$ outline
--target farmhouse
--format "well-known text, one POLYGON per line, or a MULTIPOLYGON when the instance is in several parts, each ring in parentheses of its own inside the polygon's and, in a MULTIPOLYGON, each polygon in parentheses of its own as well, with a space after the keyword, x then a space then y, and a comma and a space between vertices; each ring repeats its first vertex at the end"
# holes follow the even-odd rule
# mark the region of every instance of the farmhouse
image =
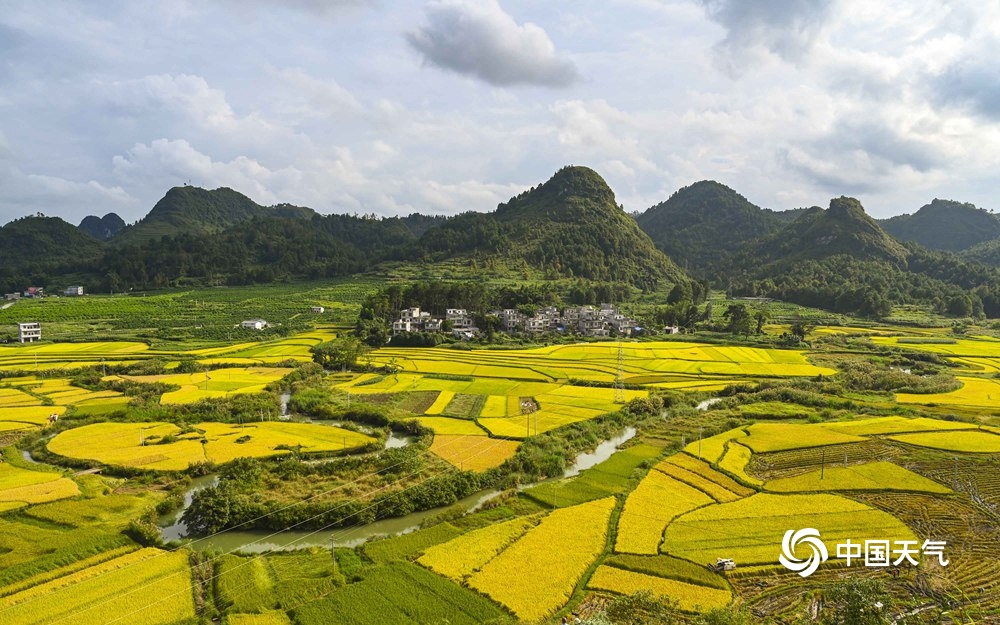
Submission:
POLYGON ((29 343, 41 340, 41 330, 40 323, 36 322, 28 322, 24 323, 18 323, 18 334, 19 342, 24 343, 29 343))
POLYGON ((315 313, 320 314, 324 313, 325 309, 323 306, 315 306, 311 307, 311 312, 315 313))
POLYGON ((70 297, 71 296, 84 296, 84 286, 71 286, 63 290, 64 296, 70 297))
POLYGON ((44 288, 40 287, 28 287, 23 293, 24 297, 29 298, 44 297, 44 288))
MULTIPOLYGON (((631 335, 639 329, 637 322, 621 313, 619 309, 611 304, 602 303, 600 308, 590 305, 566 308, 561 314, 558 308, 551 306, 539 308, 532 317, 512 308, 490 311, 489 315, 496 317, 499 321, 500 330, 507 333, 526 332, 534 334, 549 332, 563 332, 568 331, 593 336, 609 336, 613 333, 621 335, 631 335)), ((433 318, 430 313, 416 307, 401 310, 398 319, 392 323, 392 336, 410 332, 451 332, 456 338, 469 339, 480 332, 466 309, 458 308, 447 308, 444 320, 433 318)))
POLYGON ((268 322, 262 319, 254 319, 250 320, 246 320, 240 323, 242 328, 252 329, 257 330, 262 330, 268 327, 268 322))

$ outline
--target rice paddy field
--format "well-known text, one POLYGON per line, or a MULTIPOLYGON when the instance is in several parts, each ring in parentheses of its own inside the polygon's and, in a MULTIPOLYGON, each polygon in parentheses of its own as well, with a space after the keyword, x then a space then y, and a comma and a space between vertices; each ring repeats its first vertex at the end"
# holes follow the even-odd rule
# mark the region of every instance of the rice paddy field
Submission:
POLYGON ((264 457, 290 454, 292 449, 301 449, 301 453, 343 452, 375 442, 370 436, 337 427, 301 423, 261 422, 239 425, 206 422, 198 424, 186 432, 174 424, 164 423, 102 423, 84 426, 60 433, 47 444, 48 450, 61 456, 112 465, 163 471, 182 471, 194 464, 207 462, 224 463, 240 457, 264 457))
MULTIPOLYGON (((613 383, 617 373, 617 346, 613 343, 590 343, 498 352, 431 349, 380 349, 372 354, 372 362, 386 363, 393 359, 404 371, 416 373, 436 373, 534 381, 562 381, 574 379, 613 383)), ((647 384, 690 381, 703 383, 706 377, 730 376, 744 378, 748 376, 774 377, 830 375, 834 370, 809 364, 803 352, 749 347, 720 346, 683 342, 648 342, 644 343, 626 343, 623 348, 625 357, 624 378, 625 383, 647 384)))
MULTIPOLYGON (((232 296, 185 295, 93 301, 109 318, 95 323, 117 339, 0 347, 0 442, 29 440, 49 454, 31 460, 9 446, 0 463, 0 624, 57 623, 194 624, 207 615, 230 625, 517 623, 554 625, 574 611, 588 617, 617 598, 645 590, 673 601, 688 625, 709 609, 743 606, 787 623, 806 613, 818 591, 851 571, 834 557, 807 581, 777 564, 786 530, 817 527, 827 545, 850 541, 946 539, 954 565, 946 569, 924 563, 887 582, 909 608, 940 602, 921 622, 989 622, 1000 613, 1000 578, 981 562, 1000 558, 995 520, 1000 508, 1000 392, 1000 340, 986 336, 950 337, 944 328, 818 326, 809 340, 853 340, 936 354, 952 362, 962 388, 946 393, 844 393, 834 408, 773 398, 698 411, 692 407, 730 385, 837 379, 837 372, 808 350, 684 340, 623 342, 625 402, 667 392, 675 401, 661 413, 630 421, 638 433, 605 460, 572 476, 555 473, 542 483, 475 486, 492 498, 468 514, 458 504, 433 510, 361 546, 320 546, 287 553, 195 552, 173 543, 161 549, 137 543, 133 521, 151 518, 192 466, 244 458, 273 459, 287 469, 300 460, 362 463, 381 450, 384 433, 325 424, 251 420, 226 424, 197 415, 214 401, 261 393, 310 359, 310 348, 343 332, 362 295, 344 285, 292 295, 241 301, 223 323, 207 319, 233 303, 232 296), (113 373, 105 381, 178 386, 152 400, 143 421, 134 421, 135 399, 114 390, 92 390, 73 385, 74 371, 90 366, 152 363, 162 363, 159 375, 113 373), (294 330, 286 335, 229 332, 235 316, 268 317, 268 305, 294 330), (191 322, 142 338, 142 316, 159 307, 191 322), (330 308, 334 315, 304 323, 303 298, 330 308), (718 574, 704 566, 718 558, 735 558, 737 570, 718 574), (958 607, 979 610, 972 620, 948 620, 958 607), (111 304, 130 310, 115 322, 111 304), (80 473, 88 465, 107 475, 80 473)), ((500 349, 380 348, 361 359, 394 372, 332 373, 321 382, 332 406, 388 407, 394 418, 414 419, 434 433, 420 439, 415 476, 382 469, 327 485, 318 470, 294 485, 281 505, 293 508, 332 488, 345 491, 338 504, 368 505, 385 488, 418 486, 431 471, 478 480, 526 462, 558 462, 560 435, 587 439, 586 426, 622 409, 612 385, 618 375, 617 341, 500 349)), ((54 329, 68 328, 81 301, 31 309, 54 329)), ((770 330, 780 334, 791 322, 784 319, 770 330)))

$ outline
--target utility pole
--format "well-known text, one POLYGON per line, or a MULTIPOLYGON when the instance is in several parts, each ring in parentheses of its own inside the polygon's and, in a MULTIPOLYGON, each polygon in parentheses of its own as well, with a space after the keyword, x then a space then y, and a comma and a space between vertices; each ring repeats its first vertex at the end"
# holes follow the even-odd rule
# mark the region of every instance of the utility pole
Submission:
POLYGON ((821 475, 820 479, 824 481, 825 475, 825 447, 822 451, 821 462, 821 475))
POLYGON ((614 386, 614 404, 625 404, 624 379, 624 353, 623 342, 619 336, 617 355, 617 371, 614 386))

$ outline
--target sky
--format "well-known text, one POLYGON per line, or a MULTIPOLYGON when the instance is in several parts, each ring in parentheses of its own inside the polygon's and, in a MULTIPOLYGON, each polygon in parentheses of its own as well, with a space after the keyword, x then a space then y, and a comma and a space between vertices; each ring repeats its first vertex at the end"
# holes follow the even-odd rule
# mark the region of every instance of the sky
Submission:
POLYGON ((130 223, 142 218, 171 186, 233 187, 261 204, 292 203, 327 213, 395 215, 484 211, 547 179, 563 165, 587 165, 603 176, 627 211, 642 211, 698 180, 712 179, 732 187, 756 205, 777 210, 827 204, 832 196, 856 196, 875 218, 913 211, 937 197, 995 209, 1000 167, 1000 3, 972 0, 467 0, 185 0, 84 2, 0 0, 0 223, 38 212, 77 223, 86 215, 116 212, 130 223))

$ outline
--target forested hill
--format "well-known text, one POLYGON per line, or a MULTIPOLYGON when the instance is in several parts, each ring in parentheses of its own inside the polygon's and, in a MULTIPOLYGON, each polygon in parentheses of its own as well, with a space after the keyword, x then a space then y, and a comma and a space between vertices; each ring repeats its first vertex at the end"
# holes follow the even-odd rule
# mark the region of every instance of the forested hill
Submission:
POLYGON ((694 183, 675 192, 669 199, 648 209, 637 218, 638 224, 657 246, 677 263, 696 275, 706 275, 719 268, 727 257, 742 250, 745 245, 780 230, 786 222, 785 215, 758 207, 732 189, 715 181, 708 180, 694 183))
POLYGON ((912 215, 907 214, 896 216, 881 222, 882 227, 891 235, 901 241, 914 241, 929 249, 947 250, 957 252, 1000 238, 1000 220, 994 215, 971 204, 945 200, 934 199, 931 203, 922 207, 912 215))
POLYGON ((689 279, 668 257, 658 250, 650 239, 615 200, 614 193, 599 174, 591 169, 577 166, 563 168, 544 184, 523 193, 502 204, 492 214, 468 213, 426 232, 421 238, 420 247, 435 257, 485 253, 510 260, 523 259, 552 277, 578 277, 606 281, 624 282, 651 289, 655 284, 684 282, 689 279))
POLYGON ((165 195, 141 221, 122 230, 112 239, 118 244, 132 243, 138 244, 167 235, 216 233, 258 217, 276 217, 309 219, 317 214, 311 209, 286 205, 267 207, 259 205, 246 196, 229 188, 210 190, 189 186, 171 188, 165 195))
POLYGON ((893 239, 868 215, 856 198, 833 198, 827 211, 816 207, 805 212, 793 223, 737 255, 726 270, 716 275, 716 281, 725 281, 736 294, 772 297, 825 309, 877 317, 888 314, 893 304, 930 304, 943 314, 965 316, 982 312, 991 317, 1000 317, 1000 271, 977 263, 970 263, 949 252, 931 251, 913 243, 901 244, 893 239))
POLYGON ((853 198, 842 197, 832 199, 827 210, 814 207, 802 213, 799 218, 762 241, 752 249, 750 255, 756 263, 782 262, 786 263, 812 259, 821 259, 844 254, 863 261, 874 260, 886 261, 899 265, 904 264, 908 253, 904 247, 885 232, 876 221, 866 214, 860 202, 853 198))
POLYGON ((627 283, 646 289, 689 281, 685 275, 659 251, 615 201, 613 192, 596 172, 579 166, 559 170, 549 181, 510 200, 492 213, 468 213, 450 218, 413 215, 403 218, 318 214, 310 209, 288 205, 264 207, 231 189, 172 188, 142 220, 103 243, 62 221, 49 217, 45 227, 15 222, 5 228, 18 229, 19 252, 0 268, 0 289, 21 290, 28 285, 61 286, 69 274, 92 290, 146 289, 181 284, 242 284, 348 275, 372 269, 385 261, 419 262, 456 261, 500 267, 531 267, 535 276, 580 278, 627 283), (50 249, 51 231, 57 221, 68 245, 43 262, 40 256, 50 249), (71 269, 50 261, 70 257, 71 269))
POLYGON ((114 213, 109 213, 102 217, 98 217, 93 215, 86 216, 77 227, 82 231, 101 241, 107 241, 123 230, 127 226, 122 218, 114 213))
POLYGON ((30 216, 13 221, 0 228, 0 284, 5 292, 20 290, 32 285, 46 286, 42 284, 9 283, 3 280, 4 276, 10 276, 26 268, 44 275, 72 274, 88 268, 90 263, 100 255, 102 246, 99 241, 59 218, 39 216, 30 216))

